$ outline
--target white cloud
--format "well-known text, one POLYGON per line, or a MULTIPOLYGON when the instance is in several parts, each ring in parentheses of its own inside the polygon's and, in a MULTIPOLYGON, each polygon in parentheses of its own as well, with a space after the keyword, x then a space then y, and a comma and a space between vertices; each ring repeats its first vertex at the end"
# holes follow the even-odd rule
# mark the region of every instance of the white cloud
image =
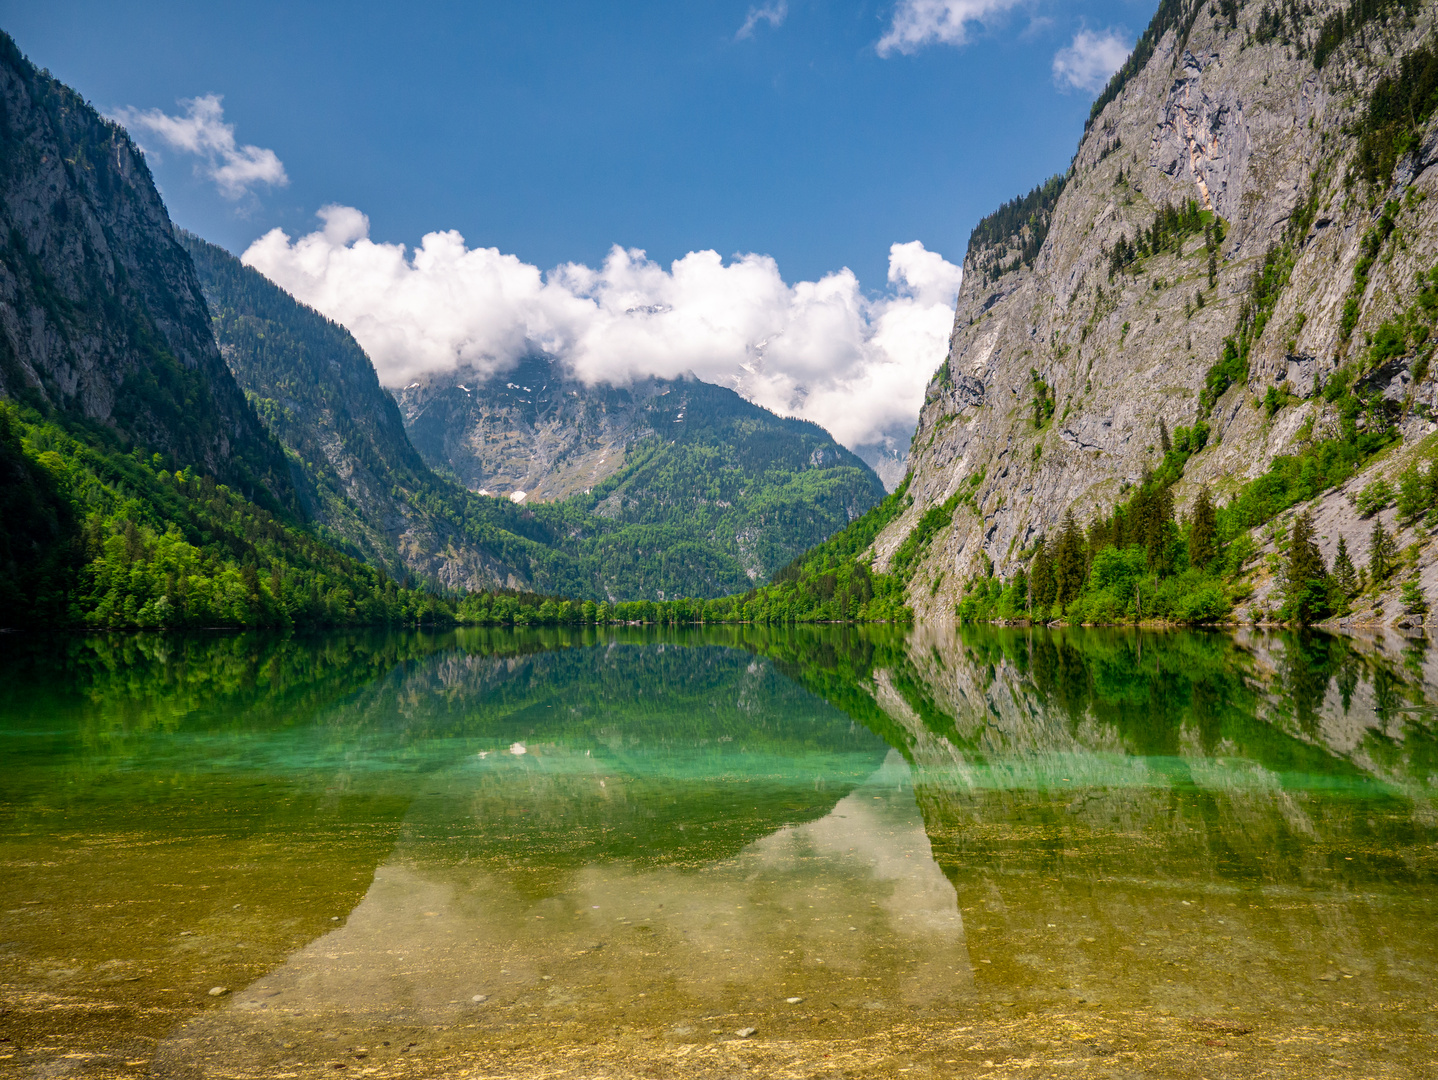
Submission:
POLYGON ((759 21, 767 21, 773 29, 782 25, 787 16, 788 10, 787 0, 772 0, 770 2, 758 7, 751 7, 744 22, 736 35, 736 41, 752 37, 759 21))
POLYGON ((1113 28, 1099 33, 1083 30, 1077 33, 1070 44, 1057 52, 1053 58, 1052 69, 1054 81, 1061 89, 1075 89, 1096 93, 1104 88, 1109 79, 1123 64, 1131 53, 1132 43, 1125 32, 1113 28))
POLYGON ((767 409, 816 421, 851 448, 911 432, 928 380, 945 355, 962 270, 917 242, 891 245, 887 292, 866 297, 855 274, 845 268, 815 281, 786 284, 773 258, 748 253, 726 261, 713 251, 692 252, 665 268, 636 250, 614 247, 600 268, 568 263, 546 273, 494 248, 470 248, 456 231, 428 233, 412 253, 403 245, 371 242, 366 216, 351 207, 328 206, 320 212, 324 228, 293 240, 278 228, 258 239, 242 259, 303 301, 348 327, 372 358, 385 385, 403 385, 418 375, 471 365, 483 376, 504 370, 533 349, 559 356, 585 382, 623 384, 642 376, 676 377, 688 373, 732 388, 767 409))
POLYGON ((239 145, 235 138, 233 125, 224 122, 221 95, 211 94, 178 102, 186 110, 182 116, 170 116, 158 109, 142 111, 131 108, 120 109, 111 118, 127 127, 144 147, 145 141, 137 132, 143 132, 158 139, 170 149, 201 157, 204 161, 196 166, 196 172, 214 181, 222 195, 230 199, 237 199, 249 193, 254 185, 286 186, 288 178, 281 161, 272 150, 251 145, 239 145))
POLYGON ((889 56, 895 52, 911 54, 930 44, 961 46, 967 43, 971 23, 984 24, 1023 4, 1026 0, 898 0, 890 27, 876 46, 879 56, 889 56))

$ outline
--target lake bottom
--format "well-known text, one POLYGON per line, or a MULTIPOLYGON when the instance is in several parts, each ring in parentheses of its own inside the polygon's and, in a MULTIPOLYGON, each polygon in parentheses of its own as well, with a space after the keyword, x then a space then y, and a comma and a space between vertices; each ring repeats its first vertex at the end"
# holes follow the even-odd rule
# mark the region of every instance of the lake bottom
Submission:
POLYGON ((1191 705, 1176 709, 1176 745, 1103 719, 1104 695, 1059 709, 1034 672, 978 663, 963 640, 937 652, 902 639, 836 686, 832 651, 816 669, 794 664, 792 644, 637 640, 553 649, 445 638, 377 645, 356 671, 353 644, 331 649, 342 678, 317 670, 317 646, 249 646, 227 691, 215 694, 215 646, 196 647, 179 674, 173 652, 49 684, 8 716, 7 828, 0 849, 0 1075, 24 1076, 303 1077, 324 1075, 525 1077, 782 1076, 1420 1076, 1438 1060, 1435 835, 1421 713, 1350 726, 1348 743, 1293 735, 1244 699, 1206 751, 1191 705), (1351 735, 1396 725, 1413 769, 1379 763, 1351 735), (297 701, 297 689, 328 681, 327 693, 297 701), (210 692, 176 703, 202 677, 210 692))

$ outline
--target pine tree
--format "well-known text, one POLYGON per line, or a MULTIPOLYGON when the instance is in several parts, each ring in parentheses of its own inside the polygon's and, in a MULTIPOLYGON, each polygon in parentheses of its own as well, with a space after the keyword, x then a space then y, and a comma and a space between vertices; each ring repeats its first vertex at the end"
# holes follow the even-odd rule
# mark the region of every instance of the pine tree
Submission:
POLYGON ((1087 571, 1086 551, 1082 533, 1070 510, 1066 513, 1056 552, 1054 571, 1057 604, 1063 608, 1077 598, 1083 587, 1087 571))
POLYGON ((1166 456, 1172 449, 1172 442, 1164 419, 1161 415, 1159 418, 1159 432, 1160 446, 1162 451, 1166 456))
POLYGON ((1405 611, 1410 614, 1425 614, 1428 610, 1428 604, 1419 579, 1416 574, 1401 588, 1401 598, 1405 611))
MULTIPOLYGON (((1161 486, 1146 497, 1142 514, 1142 542, 1145 548, 1148 568, 1162 576, 1173 571, 1170 543, 1173 531, 1174 511, 1172 491, 1166 486, 1161 486)), ((1151 485, 1151 476, 1145 471, 1145 489, 1151 485)))
POLYGON ((1370 584, 1376 587, 1386 580, 1393 571, 1397 557, 1397 549, 1396 542, 1383 526, 1381 518, 1375 517, 1373 528, 1370 538, 1370 546, 1368 567, 1370 584))
POLYGON ((1344 598, 1350 598, 1358 592, 1358 581, 1356 571, 1346 545, 1346 538, 1340 537, 1332 573, 1334 579, 1344 598))
POLYGON ((1056 589, 1054 574, 1053 562, 1045 541, 1041 538, 1031 564, 1031 585, 1033 602, 1036 606, 1047 608, 1054 602, 1056 589))
POLYGON ((1217 529, 1216 514, 1209 487, 1205 484, 1200 489, 1191 513, 1189 546, 1190 564, 1196 567, 1206 567, 1216 555, 1215 543, 1217 529))
POLYGON ((1027 575, 1024 569, 1021 565, 1015 573, 1012 582, 1015 611, 1023 611, 1027 609, 1029 600, 1029 585, 1027 575))
POLYGON ((1328 614, 1328 571, 1316 542, 1311 513, 1305 511, 1298 514, 1293 521, 1283 585, 1286 607, 1292 620, 1305 624, 1315 621, 1328 614))

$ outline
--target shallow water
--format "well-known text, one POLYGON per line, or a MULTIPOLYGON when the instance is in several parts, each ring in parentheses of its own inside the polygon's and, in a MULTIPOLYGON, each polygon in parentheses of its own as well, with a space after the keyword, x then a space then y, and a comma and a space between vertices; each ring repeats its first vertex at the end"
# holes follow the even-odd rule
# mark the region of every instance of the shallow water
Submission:
POLYGON ((5 1075, 312 1076, 344 1069, 378 1076, 979 1076, 1422 1076, 1438 1056, 1438 830, 1434 676, 1423 644, 1308 637, 990 630, 926 632, 722 628, 705 631, 340 634, 311 638, 118 636, 1 640, 0 1069, 5 1075))

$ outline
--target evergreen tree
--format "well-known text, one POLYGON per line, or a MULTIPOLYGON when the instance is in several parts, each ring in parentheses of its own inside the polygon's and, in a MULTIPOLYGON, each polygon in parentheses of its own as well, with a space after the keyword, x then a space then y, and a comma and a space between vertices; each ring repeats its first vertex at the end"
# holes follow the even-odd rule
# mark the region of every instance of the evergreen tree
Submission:
POLYGON ((1428 604, 1419 579, 1416 574, 1401 588, 1401 598, 1405 611, 1410 614, 1425 614, 1428 610, 1428 604))
POLYGON ((1082 590, 1087 574, 1087 558, 1083 535, 1070 510, 1066 513, 1054 561, 1054 572, 1057 604, 1062 607, 1076 599, 1082 590))
POLYGON ((1215 543, 1217 530, 1216 512, 1209 487, 1205 484, 1200 489, 1191 513, 1189 546, 1190 564, 1196 567, 1206 567, 1216 555, 1215 543))
MULTIPOLYGON (((1142 542, 1145 548, 1149 569, 1162 575, 1173 571, 1170 546, 1172 531, 1170 527, 1174 520, 1174 508, 1172 490, 1165 485, 1157 488, 1147 497, 1141 510, 1142 530, 1142 542)), ((1151 478, 1146 475, 1145 488, 1149 486, 1151 478)))
POLYGON ((1165 455, 1172 450, 1172 442, 1164 419, 1161 415, 1159 418, 1159 428, 1160 446, 1162 451, 1165 455))
POLYGON ((1053 562, 1045 540, 1041 539, 1031 564, 1032 590, 1032 598, 1035 606, 1047 608, 1053 604, 1056 592, 1056 586, 1053 562))
POLYGON ((1375 517, 1370 543, 1368 569, 1369 583, 1376 588, 1389 577, 1393 570, 1397 559, 1397 547, 1394 539, 1383 526, 1381 518, 1375 517))
POLYGON ((1346 538, 1340 537, 1332 573, 1336 584, 1344 598, 1350 598, 1355 595, 1358 590, 1358 583, 1357 574, 1346 544, 1346 538))
POLYGON ((1328 571, 1316 542, 1311 514, 1304 510, 1295 517, 1290 535, 1288 557, 1283 582, 1285 605, 1292 620, 1306 624, 1320 619, 1329 613, 1328 594, 1328 571))

